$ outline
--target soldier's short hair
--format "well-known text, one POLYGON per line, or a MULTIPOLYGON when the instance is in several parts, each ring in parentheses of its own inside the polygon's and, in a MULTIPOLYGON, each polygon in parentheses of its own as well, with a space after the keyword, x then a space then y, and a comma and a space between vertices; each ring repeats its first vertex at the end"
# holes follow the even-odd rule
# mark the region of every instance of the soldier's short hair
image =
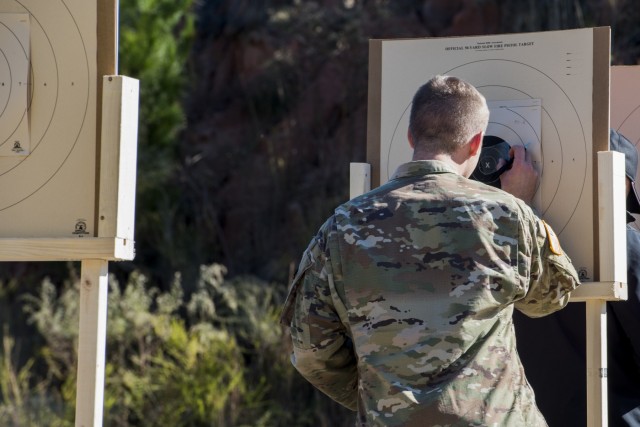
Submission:
POLYGON ((457 77, 440 75, 432 78, 417 90, 413 99, 410 116, 409 131, 415 144, 415 149, 428 153, 435 154, 445 153, 452 154, 462 145, 466 143, 476 134, 481 131, 485 131, 488 123, 489 113, 485 98, 473 85, 457 77))

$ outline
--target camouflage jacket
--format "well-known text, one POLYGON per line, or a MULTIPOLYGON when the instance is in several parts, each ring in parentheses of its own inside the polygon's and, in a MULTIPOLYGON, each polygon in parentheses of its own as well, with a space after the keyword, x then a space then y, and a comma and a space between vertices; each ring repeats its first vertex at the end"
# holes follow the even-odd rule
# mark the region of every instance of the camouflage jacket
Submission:
POLYGON ((402 165, 388 183, 337 208, 311 242, 303 257, 283 310, 282 321, 290 326, 293 345, 292 363, 299 372, 317 388, 344 406, 358 411, 358 426, 546 426, 517 355, 512 316, 514 307, 534 318, 564 308, 571 292, 579 283, 577 273, 551 230, 525 203, 498 189, 462 177, 441 161, 417 161, 402 165))

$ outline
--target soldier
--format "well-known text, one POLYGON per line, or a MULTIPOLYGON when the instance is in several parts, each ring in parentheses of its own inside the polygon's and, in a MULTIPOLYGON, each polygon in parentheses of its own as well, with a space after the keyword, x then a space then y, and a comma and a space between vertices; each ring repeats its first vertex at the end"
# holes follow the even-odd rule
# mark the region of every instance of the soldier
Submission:
POLYGON ((512 168, 501 176, 502 190, 468 179, 477 164, 489 115, 485 99, 473 86, 455 77, 436 76, 423 85, 413 98, 408 135, 414 160, 399 167, 389 182, 338 207, 317 233, 304 253, 283 310, 282 323, 289 325, 293 345, 292 364, 310 383, 336 401, 357 412, 358 426, 446 426, 450 425, 545 426, 517 354, 512 319, 514 307, 534 318, 562 309, 579 282, 575 270, 550 227, 537 217, 521 198, 530 202, 538 179, 523 147, 515 147, 512 168))

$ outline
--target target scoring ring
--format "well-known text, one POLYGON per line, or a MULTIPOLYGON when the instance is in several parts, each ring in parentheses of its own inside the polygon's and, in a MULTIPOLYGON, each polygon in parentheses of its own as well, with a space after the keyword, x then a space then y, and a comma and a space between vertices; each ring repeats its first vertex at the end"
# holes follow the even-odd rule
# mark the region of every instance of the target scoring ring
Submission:
POLYGON ((90 92, 92 84, 86 45, 75 18, 63 0, 52 1, 50 6, 58 9, 59 14, 51 16, 26 6, 24 1, 15 0, 15 3, 30 15, 32 52, 37 51, 38 55, 33 55, 29 69, 30 79, 30 90, 28 102, 28 111, 30 115, 31 152, 28 156, 12 158, 0 158, 0 193, 12 195, 0 201, 0 211, 10 208, 24 201, 42 189, 63 167, 79 141, 88 112, 90 92), (65 25, 60 25, 60 16, 64 17, 65 25), (41 168, 44 159, 46 168, 41 168))

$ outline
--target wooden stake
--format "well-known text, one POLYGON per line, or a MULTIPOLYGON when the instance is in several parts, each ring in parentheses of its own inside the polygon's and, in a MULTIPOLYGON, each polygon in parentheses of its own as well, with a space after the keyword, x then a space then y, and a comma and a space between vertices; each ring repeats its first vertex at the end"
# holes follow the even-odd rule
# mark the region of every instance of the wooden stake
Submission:
POLYGON ((108 261, 100 260, 82 260, 81 267, 80 300, 79 321, 78 364, 75 427, 97 427, 102 426, 104 386, 107 311, 108 281, 108 261))

